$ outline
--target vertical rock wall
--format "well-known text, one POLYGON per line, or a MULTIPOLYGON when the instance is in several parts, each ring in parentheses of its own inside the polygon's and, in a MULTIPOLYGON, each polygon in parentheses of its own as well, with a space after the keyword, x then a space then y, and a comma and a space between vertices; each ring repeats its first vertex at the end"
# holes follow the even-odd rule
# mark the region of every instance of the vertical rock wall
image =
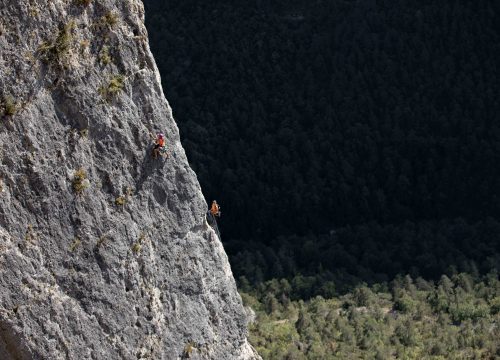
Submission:
POLYGON ((142 3, 137 0, 0 0, 0 359, 9 359, 253 359, 258 357, 247 342, 245 315, 223 246, 205 220, 206 206, 196 176, 189 167, 169 105, 163 95, 158 72, 149 50, 142 3), (151 134, 157 131, 166 133, 169 159, 151 159, 151 134))

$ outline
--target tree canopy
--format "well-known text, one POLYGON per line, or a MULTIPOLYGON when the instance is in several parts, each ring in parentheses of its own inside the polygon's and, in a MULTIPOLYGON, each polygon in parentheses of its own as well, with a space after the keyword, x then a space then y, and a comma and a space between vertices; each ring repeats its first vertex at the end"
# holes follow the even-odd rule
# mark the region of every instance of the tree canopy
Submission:
POLYGON ((163 86, 180 128, 183 144, 209 202, 215 197, 222 206, 221 232, 235 272, 257 282, 270 278, 331 271, 375 281, 402 272, 438 277, 451 265, 470 269, 471 259, 482 272, 499 267, 500 161, 500 34, 498 24, 500 5, 499 1, 343 1, 260 1, 220 0, 208 2, 194 1, 146 0, 146 18, 153 50, 162 75, 163 86))

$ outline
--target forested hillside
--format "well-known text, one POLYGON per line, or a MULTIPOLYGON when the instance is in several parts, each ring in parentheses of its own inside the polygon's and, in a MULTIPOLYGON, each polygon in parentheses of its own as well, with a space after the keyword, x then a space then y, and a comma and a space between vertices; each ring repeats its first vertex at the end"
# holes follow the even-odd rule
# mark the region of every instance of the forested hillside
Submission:
POLYGON ((499 267, 500 209, 500 33, 498 23, 500 8, 499 1, 397 1, 379 0, 339 1, 196 1, 146 0, 147 24, 167 96, 172 105, 190 161, 209 200, 216 198, 222 205, 221 231, 237 277, 243 275, 252 283, 273 278, 307 277, 310 289, 301 295, 323 294, 325 282, 332 281, 339 291, 361 280, 375 282, 390 280, 400 272, 433 279, 452 269, 485 272, 499 267))
POLYGON ((323 298, 319 296, 307 302, 290 300, 289 295, 292 289, 286 280, 268 282, 241 294, 245 303, 257 311, 256 321, 251 326, 251 341, 264 359, 285 359, 289 360, 318 359, 373 359, 377 360, 400 359, 468 360, 473 359, 498 359, 500 355, 500 329, 498 325, 500 318, 500 283, 495 272, 481 278, 461 273, 450 277, 442 276, 436 285, 421 278, 413 279, 409 276, 398 277, 387 286, 376 285, 372 287, 360 286, 351 293, 340 297, 323 298))

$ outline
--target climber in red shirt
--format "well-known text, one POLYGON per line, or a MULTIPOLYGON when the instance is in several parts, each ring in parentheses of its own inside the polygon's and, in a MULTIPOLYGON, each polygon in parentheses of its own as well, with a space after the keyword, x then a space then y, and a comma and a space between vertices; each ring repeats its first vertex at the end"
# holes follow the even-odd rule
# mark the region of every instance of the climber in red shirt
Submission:
POLYGON ((156 135, 155 144, 153 150, 153 156, 155 159, 160 155, 164 155, 168 158, 168 154, 166 153, 165 142, 165 137, 163 133, 159 133, 156 135))

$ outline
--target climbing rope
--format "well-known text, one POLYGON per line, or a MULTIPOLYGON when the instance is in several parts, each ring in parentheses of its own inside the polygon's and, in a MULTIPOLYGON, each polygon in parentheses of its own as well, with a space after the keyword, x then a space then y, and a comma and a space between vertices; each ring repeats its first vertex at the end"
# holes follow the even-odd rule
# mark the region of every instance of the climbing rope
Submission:
POLYGON ((209 210, 207 213, 207 217, 209 225, 213 228, 219 238, 220 240, 221 238, 221 236, 218 227, 217 223, 216 218, 209 210))

